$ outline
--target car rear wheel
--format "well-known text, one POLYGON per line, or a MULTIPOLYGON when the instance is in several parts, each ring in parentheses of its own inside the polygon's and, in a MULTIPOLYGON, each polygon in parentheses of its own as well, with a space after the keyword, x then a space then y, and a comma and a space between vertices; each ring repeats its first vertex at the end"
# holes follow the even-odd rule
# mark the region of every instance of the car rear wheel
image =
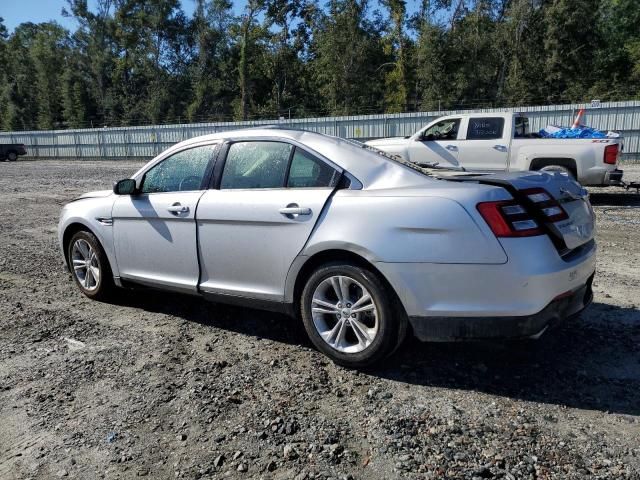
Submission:
POLYGON ((16 161, 17 159, 17 154, 14 152, 9 152, 7 157, 9 161, 16 161))
POLYGON ((336 363, 351 368, 360 368, 368 366, 382 359, 393 352, 403 339, 406 331, 406 315, 398 308, 394 297, 375 272, 357 265, 345 263, 333 263, 321 266, 310 276, 303 290, 301 304, 301 312, 305 328, 313 344, 336 363))
POLYGON ((95 235, 87 231, 79 231, 73 235, 68 245, 68 250, 67 255, 69 266, 75 282, 81 291, 89 298, 99 300, 105 300, 112 291, 114 287, 112 273, 105 253, 95 235))

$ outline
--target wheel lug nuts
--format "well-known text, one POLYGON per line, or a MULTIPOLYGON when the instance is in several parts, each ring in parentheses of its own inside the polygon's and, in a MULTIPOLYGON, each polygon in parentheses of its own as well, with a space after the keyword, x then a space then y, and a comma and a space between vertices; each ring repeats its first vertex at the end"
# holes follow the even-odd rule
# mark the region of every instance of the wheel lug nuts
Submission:
POLYGON ((337 307, 340 308, 342 308, 342 304, 340 303, 338 303, 337 307))
POLYGON ((351 306, 350 302, 349 304, 348 302, 346 306, 348 307, 346 308, 348 308, 352 307, 351 306))
POLYGON ((356 316, 355 312, 354 314, 353 312, 351 315, 352 318, 355 318, 356 316))

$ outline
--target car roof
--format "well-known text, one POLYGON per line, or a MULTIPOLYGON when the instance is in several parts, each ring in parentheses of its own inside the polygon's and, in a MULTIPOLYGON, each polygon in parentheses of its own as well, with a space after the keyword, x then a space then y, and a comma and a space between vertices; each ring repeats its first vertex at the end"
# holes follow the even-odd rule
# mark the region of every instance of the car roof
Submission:
POLYGON ((372 152, 353 141, 319 133, 275 126, 271 126, 220 132, 192 138, 175 145, 169 151, 177 150, 192 145, 204 143, 208 141, 249 140, 282 140, 297 143, 324 158, 334 163, 354 176, 363 184, 364 188, 386 188, 397 186, 413 185, 422 182, 426 177, 399 163, 372 152))

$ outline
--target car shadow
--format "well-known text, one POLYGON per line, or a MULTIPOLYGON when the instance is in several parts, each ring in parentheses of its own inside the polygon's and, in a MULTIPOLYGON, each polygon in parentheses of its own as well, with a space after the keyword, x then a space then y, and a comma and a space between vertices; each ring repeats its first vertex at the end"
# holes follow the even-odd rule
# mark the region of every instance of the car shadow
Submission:
MULTIPOLYGON (((363 372, 367 375, 407 384, 473 391, 527 401, 640 416, 640 310, 599 303, 594 303, 581 317, 569 320, 550 331, 537 341, 509 341, 446 343, 422 343, 410 336, 398 351, 381 365, 363 372)), ((204 325, 293 345, 311 346, 300 321, 283 315, 240 307, 215 304, 199 298, 150 290, 136 293, 125 292, 114 302, 120 305, 171 315, 204 325)))
POLYGON ((373 371, 374 375, 400 382, 428 386, 470 390, 533 402, 553 404, 576 408, 635 415, 640 415, 640 325, 640 310, 595 303, 578 318, 568 320, 554 329, 545 333, 538 341, 520 341, 449 343, 422 343, 410 338, 400 352, 389 360, 388 364, 373 371))
POLYGON ((600 206, 604 207, 609 206, 640 206, 640 195, 635 192, 635 190, 623 191, 622 188, 619 192, 613 193, 595 193, 591 192, 589 197, 590 201, 593 206, 600 206))

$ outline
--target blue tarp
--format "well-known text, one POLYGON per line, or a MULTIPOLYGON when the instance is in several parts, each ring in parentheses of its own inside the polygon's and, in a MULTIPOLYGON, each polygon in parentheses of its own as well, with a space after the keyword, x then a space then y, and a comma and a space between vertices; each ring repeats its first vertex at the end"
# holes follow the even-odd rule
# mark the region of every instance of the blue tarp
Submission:
POLYGON ((566 128, 562 128, 552 133, 545 130, 546 129, 541 129, 539 133, 544 138, 561 138, 565 139, 586 138, 606 138, 606 134, 599 130, 582 126, 576 129, 566 128))

